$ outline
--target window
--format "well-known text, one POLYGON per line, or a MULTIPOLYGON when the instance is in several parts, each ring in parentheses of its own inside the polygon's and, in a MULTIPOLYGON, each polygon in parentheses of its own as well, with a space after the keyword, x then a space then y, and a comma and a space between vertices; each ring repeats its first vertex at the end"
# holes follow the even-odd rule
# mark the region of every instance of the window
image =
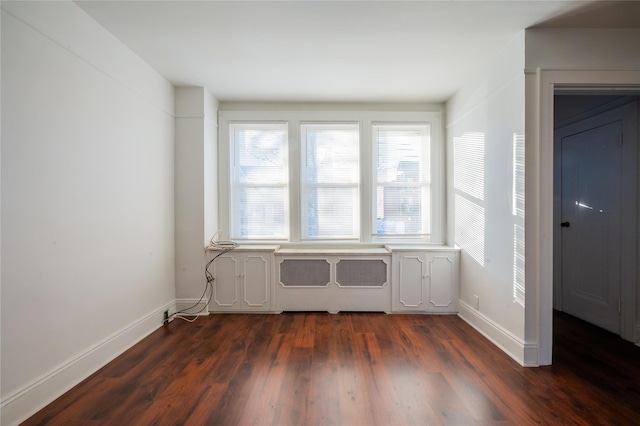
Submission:
POLYGON ((359 235, 359 139, 358 124, 301 124, 301 138, 303 146, 303 158, 301 170, 301 201, 302 239, 357 239, 359 235))
POLYGON ((441 243, 443 238, 444 209, 444 166, 443 145, 440 134, 441 113, 418 112, 310 111, 220 111, 218 173, 219 181, 219 227, 230 239, 242 242, 316 243, 321 242, 386 242, 441 243))
POLYGON ((230 126, 231 142, 231 179, 232 185, 230 196, 232 216, 230 234, 235 239, 288 239, 288 173, 287 128, 286 124, 234 124, 230 126))
POLYGON ((430 171, 429 155, 430 149, 429 130, 427 125, 374 125, 373 132, 377 158, 376 185, 376 236, 408 236, 421 237, 429 234, 430 212, 429 185, 430 171))

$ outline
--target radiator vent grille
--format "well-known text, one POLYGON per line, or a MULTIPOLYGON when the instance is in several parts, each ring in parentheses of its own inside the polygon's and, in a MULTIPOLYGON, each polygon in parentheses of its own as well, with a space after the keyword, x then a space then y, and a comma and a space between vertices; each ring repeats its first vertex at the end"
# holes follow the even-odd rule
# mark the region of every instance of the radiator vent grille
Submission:
POLYGON ((336 265, 336 281, 340 286, 347 287, 381 287, 387 282, 387 264, 382 260, 340 260, 336 265))
POLYGON ((331 282, 330 272, 330 264, 324 259, 285 259, 280 264, 280 282, 285 286, 325 287, 331 282))
POLYGON ((333 282, 342 287, 382 287, 387 284, 388 266, 384 260, 376 259, 285 259, 279 265, 279 275, 280 283, 285 287, 325 287, 333 282))

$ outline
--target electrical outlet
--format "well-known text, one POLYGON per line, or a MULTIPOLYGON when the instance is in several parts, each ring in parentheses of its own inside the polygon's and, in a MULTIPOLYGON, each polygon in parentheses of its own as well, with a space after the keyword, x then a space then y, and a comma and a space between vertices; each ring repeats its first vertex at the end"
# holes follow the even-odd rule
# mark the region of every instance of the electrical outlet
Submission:
POLYGON ((473 306, 475 310, 479 310, 479 296, 475 295, 473 297, 473 306))

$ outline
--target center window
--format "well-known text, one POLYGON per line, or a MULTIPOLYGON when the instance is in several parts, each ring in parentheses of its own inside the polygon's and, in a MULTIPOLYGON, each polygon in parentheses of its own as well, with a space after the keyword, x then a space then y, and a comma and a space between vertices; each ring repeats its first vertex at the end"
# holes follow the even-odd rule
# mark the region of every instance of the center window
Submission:
POLYGON ((301 204, 302 238, 306 240, 321 239, 359 239, 359 128, 358 124, 301 124, 301 138, 303 145, 303 158, 301 170, 301 204))

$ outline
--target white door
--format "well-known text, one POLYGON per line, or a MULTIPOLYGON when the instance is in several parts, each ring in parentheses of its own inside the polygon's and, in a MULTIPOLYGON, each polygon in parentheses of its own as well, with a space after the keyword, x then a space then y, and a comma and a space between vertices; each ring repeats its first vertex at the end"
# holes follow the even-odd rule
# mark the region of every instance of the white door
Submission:
POLYGON ((621 325, 620 313, 621 281, 622 143, 623 124, 621 119, 612 119, 609 114, 607 120, 590 119, 557 134, 561 145, 561 225, 562 252, 561 257, 562 307, 564 311, 620 335, 621 325))

